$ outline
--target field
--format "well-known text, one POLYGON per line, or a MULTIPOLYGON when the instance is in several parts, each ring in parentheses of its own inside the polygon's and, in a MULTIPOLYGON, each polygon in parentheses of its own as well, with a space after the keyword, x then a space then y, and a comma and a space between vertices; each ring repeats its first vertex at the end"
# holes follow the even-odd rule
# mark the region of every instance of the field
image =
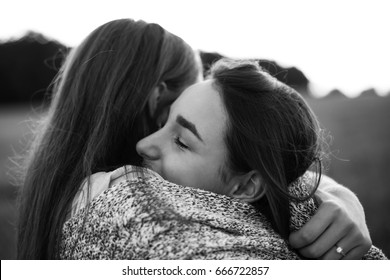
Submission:
POLYGON ((0 109, 0 259, 11 259, 15 258, 15 250, 16 246, 15 233, 14 229, 16 225, 16 217, 17 219, 15 201, 18 189, 13 183, 13 179, 10 175, 11 171, 11 166, 9 157, 13 155, 13 150, 20 151, 23 149, 23 143, 27 142, 29 133, 27 128, 28 120, 36 118, 37 114, 27 107, 6 107, 2 106, 0 109))
MULTIPOLYGON (((357 194, 365 209, 367 222, 370 229, 372 239, 374 244, 383 249, 386 254, 390 257, 390 224, 388 216, 390 211, 390 96, 381 98, 375 97, 365 97, 354 99, 340 98, 312 99, 308 100, 314 111, 317 115, 323 127, 327 129, 333 138, 330 148, 332 152, 328 174, 337 181, 348 187, 357 194)), ((15 200, 17 188, 7 183, 8 179, 6 172, 7 158, 12 154, 11 143, 17 151, 22 147, 20 142, 27 132, 25 119, 37 116, 27 108, 8 108, 0 107, 0 259, 15 259, 15 250, 16 244, 14 228, 16 223, 16 215, 15 200)))
POLYGON ((333 98, 318 100, 314 99, 309 102, 324 128, 328 130, 332 136, 333 140, 330 147, 331 152, 329 174, 332 178, 346 186, 356 193, 363 205, 365 210, 367 223, 369 227, 373 243, 384 250, 388 257, 390 253, 390 221, 388 217, 390 213, 390 96, 385 97, 364 97, 352 99, 340 98, 333 98))

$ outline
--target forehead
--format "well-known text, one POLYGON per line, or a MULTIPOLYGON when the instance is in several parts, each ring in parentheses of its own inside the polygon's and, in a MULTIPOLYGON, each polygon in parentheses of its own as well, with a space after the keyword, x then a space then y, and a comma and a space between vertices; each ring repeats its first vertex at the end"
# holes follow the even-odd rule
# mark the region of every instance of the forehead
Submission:
POLYGON ((188 120, 195 124, 201 135, 205 139, 215 140, 214 138, 222 138, 226 125, 226 115, 221 97, 217 90, 214 88, 212 80, 208 80, 196 84, 186 89, 180 97, 173 103, 171 110, 174 115, 181 115, 188 120))

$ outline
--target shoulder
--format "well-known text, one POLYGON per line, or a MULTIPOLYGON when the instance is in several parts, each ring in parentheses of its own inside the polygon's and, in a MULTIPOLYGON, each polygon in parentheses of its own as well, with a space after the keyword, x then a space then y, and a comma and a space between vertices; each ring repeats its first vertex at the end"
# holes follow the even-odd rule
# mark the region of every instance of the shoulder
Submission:
MULTIPOLYGON (((72 216, 79 212, 83 208, 87 205, 92 203, 102 194, 106 192, 110 192, 109 189, 113 186, 118 184, 122 182, 132 182, 136 184, 138 183, 140 179, 148 177, 154 177, 161 178, 158 174, 153 171, 148 169, 135 166, 127 165, 129 166, 124 166, 110 172, 101 172, 95 173, 85 179, 80 187, 78 192, 72 204, 72 216)), ((116 196, 119 197, 120 193, 116 196)))
POLYGON ((243 259, 299 258, 294 252, 290 251, 287 244, 278 234, 274 232, 269 222, 250 205, 230 198, 205 191, 176 185, 166 181, 157 176, 143 176, 118 181, 107 189, 76 215, 66 222, 63 231, 61 252, 63 258, 92 259, 194 259, 198 258, 213 259, 223 258, 229 259, 236 255, 243 259))

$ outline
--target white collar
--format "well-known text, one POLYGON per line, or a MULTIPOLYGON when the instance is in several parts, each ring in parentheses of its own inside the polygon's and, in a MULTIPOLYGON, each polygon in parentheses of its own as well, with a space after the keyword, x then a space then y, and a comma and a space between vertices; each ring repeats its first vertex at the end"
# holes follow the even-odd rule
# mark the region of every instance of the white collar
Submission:
POLYGON ((101 172, 95 173, 88 177, 84 179, 82 184, 80 188, 73 201, 71 211, 71 216, 74 216, 78 211, 86 206, 90 202, 111 186, 120 182, 128 180, 134 180, 140 177, 158 177, 161 179, 163 179, 159 174, 149 169, 135 166, 127 165, 129 166, 123 166, 113 171, 109 172, 101 172))

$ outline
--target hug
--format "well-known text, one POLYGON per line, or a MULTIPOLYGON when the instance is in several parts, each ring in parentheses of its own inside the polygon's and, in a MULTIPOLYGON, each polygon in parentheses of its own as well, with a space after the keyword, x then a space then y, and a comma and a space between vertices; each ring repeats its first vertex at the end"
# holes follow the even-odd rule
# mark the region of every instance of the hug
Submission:
POLYGON ((20 212, 18 234, 18 257, 22 259, 292 259, 309 258, 336 259, 386 259, 383 253, 372 245, 364 219, 363 209, 354 194, 322 174, 322 138, 317 119, 302 97, 294 90, 269 75, 252 61, 218 61, 212 68, 207 80, 203 81, 202 67, 198 54, 181 39, 155 24, 123 19, 107 23, 94 30, 67 58, 56 80, 50 109, 37 128, 36 137, 26 158, 22 190, 20 196, 20 212), (359 217, 357 222, 349 217, 359 217))

